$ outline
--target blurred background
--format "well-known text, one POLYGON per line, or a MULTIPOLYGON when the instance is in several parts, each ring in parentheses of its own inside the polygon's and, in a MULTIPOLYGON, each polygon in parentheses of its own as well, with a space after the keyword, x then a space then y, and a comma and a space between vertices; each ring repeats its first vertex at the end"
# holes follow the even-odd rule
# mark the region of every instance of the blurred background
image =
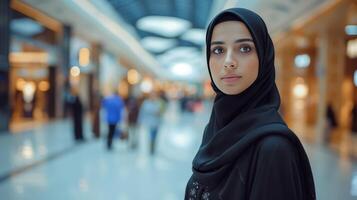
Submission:
POLYGON ((357 199, 357 1, 351 0, 150 0, 0 0, 0 199, 65 199, 176 200, 183 199, 186 183, 191 174, 191 162, 199 147, 204 127, 210 115, 214 94, 211 88, 204 54, 205 29, 213 16, 225 8, 234 7, 244 7, 255 11, 263 17, 275 44, 276 56, 276 80, 282 98, 281 112, 289 125, 303 142, 310 159, 315 179, 318 200, 348 200, 357 199))

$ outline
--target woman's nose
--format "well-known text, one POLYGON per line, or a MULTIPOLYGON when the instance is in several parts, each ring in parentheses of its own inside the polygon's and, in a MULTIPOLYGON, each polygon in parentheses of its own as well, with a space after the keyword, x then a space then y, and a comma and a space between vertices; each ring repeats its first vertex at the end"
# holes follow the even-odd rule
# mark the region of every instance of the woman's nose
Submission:
POLYGON ((237 63, 234 57, 232 50, 228 50, 225 58, 224 67, 227 68, 233 68, 237 67, 237 63))

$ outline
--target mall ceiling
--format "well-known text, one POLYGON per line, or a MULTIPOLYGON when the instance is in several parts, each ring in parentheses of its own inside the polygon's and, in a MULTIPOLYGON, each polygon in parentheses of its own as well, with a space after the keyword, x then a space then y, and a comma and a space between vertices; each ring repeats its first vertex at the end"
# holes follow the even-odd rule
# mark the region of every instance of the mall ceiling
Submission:
MULTIPOLYGON (((154 0, 156 1, 148 0, 108 0, 108 1, 122 18, 128 23, 134 27, 138 35, 142 38, 150 36, 158 37, 162 37, 162 36, 149 31, 145 31, 138 28, 137 24, 140 19, 147 16, 167 16, 174 17, 186 20, 191 23, 190 28, 201 29, 205 28, 209 18, 213 4, 213 0, 154 0)), ((172 37, 165 37, 163 38, 177 39, 177 46, 192 46, 199 47, 201 46, 189 41, 181 39, 180 34, 172 37)), ((161 52, 151 52, 154 53, 163 53, 161 52)))
MULTIPOLYGON (((161 64, 167 67, 170 62, 165 63, 160 57, 167 57, 167 52, 175 50, 175 48, 195 47, 197 51, 201 51, 204 41, 205 28, 214 14, 226 7, 235 7, 235 6, 247 8, 257 12, 263 17, 267 24, 269 29, 272 34, 290 29, 296 19, 303 16, 322 4, 332 0, 329 0, 244 0, 154 0, 107 0, 117 13, 125 22, 133 27, 138 37, 145 49, 158 58, 161 64), (201 42, 193 42, 182 36, 185 32, 178 34, 173 37, 169 37, 157 34, 157 31, 143 30, 139 27, 139 20, 149 16, 163 16, 174 17, 188 21, 192 24, 187 30, 194 28, 200 30, 201 42), (168 40, 166 39, 175 40, 175 43, 159 49, 146 45, 146 38, 155 37, 157 41, 161 39, 168 40)), ((194 65, 200 64, 197 61, 194 65)), ((178 60, 183 60, 179 56, 178 60)), ((158 46, 158 42, 157 44, 153 46, 158 46)), ((160 24, 161 22, 155 22, 160 24)))
MULTIPOLYGON (((220 5, 225 5, 229 7, 234 6, 244 7, 258 12, 264 19, 272 32, 276 32, 282 29, 288 29, 289 27, 295 19, 302 16, 323 3, 331 1, 332 0, 248 0, 177 0, 107 0, 115 10, 117 14, 123 18, 125 22, 133 26, 141 38, 148 36, 156 35, 149 32, 143 31, 137 28, 137 23, 141 18, 152 15, 177 17, 191 22, 193 28, 204 29, 211 18, 211 13, 217 11, 221 8, 214 8, 215 4, 220 5)), ((181 40, 177 45, 190 45, 181 40)))
POLYGON ((122 0, 107 0, 124 22, 132 26, 137 37, 143 47, 154 56, 163 67, 172 71, 177 71, 176 75, 192 79, 200 79, 196 75, 201 76, 201 71, 204 70, 204 63, 202 53, 202 47, 204 43, 205 33, 205 28, 212 14, 212 10, 215 5, 213 0, 122 0), (181 68, 179 69, 173 69, 175 66, 181 68), (157 20, 151 21, 153 18, 158 18, 157 20))
POLYGON ((109 0, 75 0, 71 1, 65 0, 52 1, 34 0, 21 0, 41 10, 54 18, 72 26, 75 33, 88 37, 89 40, 97 41, 105 45, 117 55, 127 55, 128 59, 133 60, 136 66, 143 66, 148 68, 156 74, 160 74, 160 69, 169 69, 175 62, 180 61, 187 62, 192 66, 195 76, 182 76, 187 80, 202 80, 205 68, 205 62, 203 58, 202 48, 204 44, 204 38, 205 28, 214 14, 227 7, 243 7, 248 8, 257 12, 263 17, 272 35, 281 31, 289 30, 298 19, 309 17, 315 9, 322 5, 341 0, 220 0, 109 0), (159 16, 174 17, 186 22, 181 28, 181 32, 174 34, 170 33, 170 29, 166 25, 162 25, 163 21, 154 23, 150 30, 139 21, 150 16, 159 16), (112 30, 112 23, 116 23, 121 27, 142 46, 134 45, 132 39, 122 34, 115 34, 120 30, 112 30), (112 20, 107 23, 102 23, 103 14, 112 20), (160 34, 166 31, 166 35, 160 34))

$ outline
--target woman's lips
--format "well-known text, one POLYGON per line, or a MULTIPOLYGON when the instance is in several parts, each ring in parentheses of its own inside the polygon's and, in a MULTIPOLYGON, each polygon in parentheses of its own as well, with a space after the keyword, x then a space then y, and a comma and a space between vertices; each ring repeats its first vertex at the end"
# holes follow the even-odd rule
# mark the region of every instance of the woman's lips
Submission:
POLYGON ((235 83, 241 78, 243 77, 236 75, 232 75, 230 76, 225 76, 221 78, 222 82, 229 84, 235 83))

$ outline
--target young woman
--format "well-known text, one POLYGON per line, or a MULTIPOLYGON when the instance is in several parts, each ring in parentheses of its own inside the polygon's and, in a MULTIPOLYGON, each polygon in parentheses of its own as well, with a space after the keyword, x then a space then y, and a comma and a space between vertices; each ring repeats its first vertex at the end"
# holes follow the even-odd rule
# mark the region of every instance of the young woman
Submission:
POLYGON ((233 8, 221 12, 213 19, 208 28, 206 38, 206 49, 207 61, 213 89, 216 93, 214 104, 210 119, 204 131, 202 143, 193 161, 193 174, 188 182, 185 195, 186 200, 202 199, 243 200, 316 200, 313 178, 308 158, 301 143, 294 133, 289 129, 278 112, 280 104, 280 97, 275 82, 274 47, 264 22, 256 13, 243 8, 233 8))

